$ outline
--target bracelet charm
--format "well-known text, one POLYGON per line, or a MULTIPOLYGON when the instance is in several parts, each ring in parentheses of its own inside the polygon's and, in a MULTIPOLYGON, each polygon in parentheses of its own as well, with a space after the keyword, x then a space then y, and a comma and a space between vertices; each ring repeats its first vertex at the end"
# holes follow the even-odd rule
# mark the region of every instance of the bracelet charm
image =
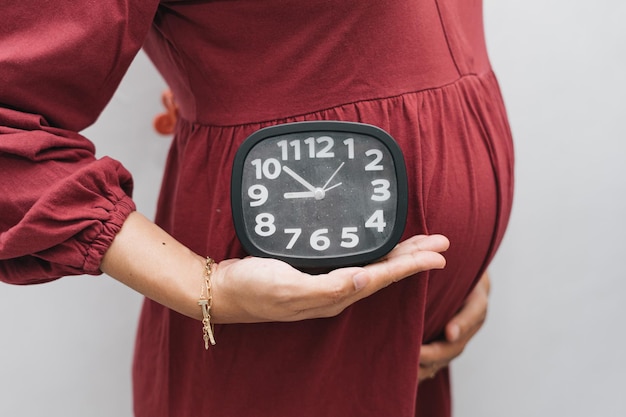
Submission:
POLYGON ((210 312, 212 304, 211 279, 212 268, 215 262, 212 258, 208 257, 207 256, 205 264, 204 278, 200 297, 198 304, 202 309, 203 317, 202 321, 203 327, 203 336, 205 347, 208 351, 209 343, 214 346, 216 343, 214 336, 214 327, 211 321, 211 316, 210 312))

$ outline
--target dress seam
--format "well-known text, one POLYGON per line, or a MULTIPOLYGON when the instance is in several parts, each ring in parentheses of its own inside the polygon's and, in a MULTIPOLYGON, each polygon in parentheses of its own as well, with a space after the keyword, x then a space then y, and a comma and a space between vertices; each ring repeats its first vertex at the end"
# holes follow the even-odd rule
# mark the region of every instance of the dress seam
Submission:
POLYGON ((459 76, 462 77, 463 73, 460 69, 451 46, 450 40, 443 17, 441 11, 439 0, 434 0, 435 6, 437 10, 437 14, 438 14, 441 27, 451 59, 459 76))
POLYGON ((222 128, 234 128, 267 124, 292 119, 323 112, 342 107, 353 105, 359 103, 365 103, 383 100, 393 99, 409 95, 442 89, 453 85, 467 78, 481 77, 493 71, 490 69, 483 73, 473 72, 463 74, 452 81, 438 86, 430 87, 418 90, 408 91, 388 96, 375 97, 355 100, 326 107, 299 114, 295 114, 279 118, 254 121, 244 123, 230 124, 220 124, 202 123, 190 120, 179 114, 178 119, 192 125, 201 127, 222 128))
MULTIPOLYGON (((184 74, 184 85, 188 92, 193 91, 190 73, 187 63, 192 61, 184 52, 177 47, 178 43, 175 38, 176 31, 172 29, 169 20, 162 19, 163 29, 162 29, 155 25, 153 25, 160 35, 168 44, 172 51, 176 53, 181 59, 175 60, 182 68, 181 74, 184 74)), ((193 101, 192 106, 192 112, 197 118, 197 101, 195 95, 189 94, 193 101)))

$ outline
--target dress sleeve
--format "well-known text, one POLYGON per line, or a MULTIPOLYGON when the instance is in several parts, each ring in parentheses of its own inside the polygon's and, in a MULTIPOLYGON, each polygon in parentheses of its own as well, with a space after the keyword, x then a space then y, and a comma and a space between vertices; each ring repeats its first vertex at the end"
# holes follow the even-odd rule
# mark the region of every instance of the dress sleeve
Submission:
POLYGON ((102 0, 85 2, 25 0, 19 2, 0 0, 3 17, 0 27, 0 280, 17 284, 45 282, 62 276, 83 273, 98 274, 101 259, 126 218, 136 207, 131 199, 132 177, 117 161, 107 157, 96 159, 94 144, 78 133, 94 122, 110 99, 143 42, 152 22, 158 3, 153 0, 102 0))

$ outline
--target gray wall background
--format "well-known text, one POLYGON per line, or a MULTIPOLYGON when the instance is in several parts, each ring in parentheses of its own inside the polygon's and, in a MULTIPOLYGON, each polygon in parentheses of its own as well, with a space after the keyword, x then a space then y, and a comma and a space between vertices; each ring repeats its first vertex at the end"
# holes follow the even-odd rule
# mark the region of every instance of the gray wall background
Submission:
MULTIPOLYGON (((626 292, 623 266, 626 230, 626 129, 624 69, 626 62, 626 3, 616 0, 574 1, 556 0, 485 0, 485 19, 490 54, 505 97, 516 142, 517 164, 516 200, 508 233, 492 267, 493 287, 488 322, 453 367, 456 417, 540 416, 626 416, 626 400, 624 396, 626 292)), ((130 372, 135 327, 142 298, 108 277, 68 277, 49 284, 27 287, 0 285, 0 416, 131 416, 130 372)), ((138 210, 152 217, 169 138, 155 135, 150 125, 154 115, 161 111, 160 94, 165 85, 142 53, 134 63, 122 85, 98 123, 84 133, 97 143, 99 156, 110 155, 122 161, 135 175, 138 210)))

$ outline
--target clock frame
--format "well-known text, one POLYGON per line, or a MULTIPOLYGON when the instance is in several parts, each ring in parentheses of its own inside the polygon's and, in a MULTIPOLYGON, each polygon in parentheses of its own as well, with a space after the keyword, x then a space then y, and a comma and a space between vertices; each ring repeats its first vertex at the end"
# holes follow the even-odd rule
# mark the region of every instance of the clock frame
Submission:
POLYGON ((233 220, 237 236, 249 255, 280 259, 297 268, 308 270, 319 270, 370 263, 386 255, 400 240, 406 223, 408 186, 404 159, 399 146, 389 134, 376 126, 353 122, 331 121, 310 121, 277 125, 258 130, 248 137, 239 148, 234 159, 231 186, 231 201, 233 220))

